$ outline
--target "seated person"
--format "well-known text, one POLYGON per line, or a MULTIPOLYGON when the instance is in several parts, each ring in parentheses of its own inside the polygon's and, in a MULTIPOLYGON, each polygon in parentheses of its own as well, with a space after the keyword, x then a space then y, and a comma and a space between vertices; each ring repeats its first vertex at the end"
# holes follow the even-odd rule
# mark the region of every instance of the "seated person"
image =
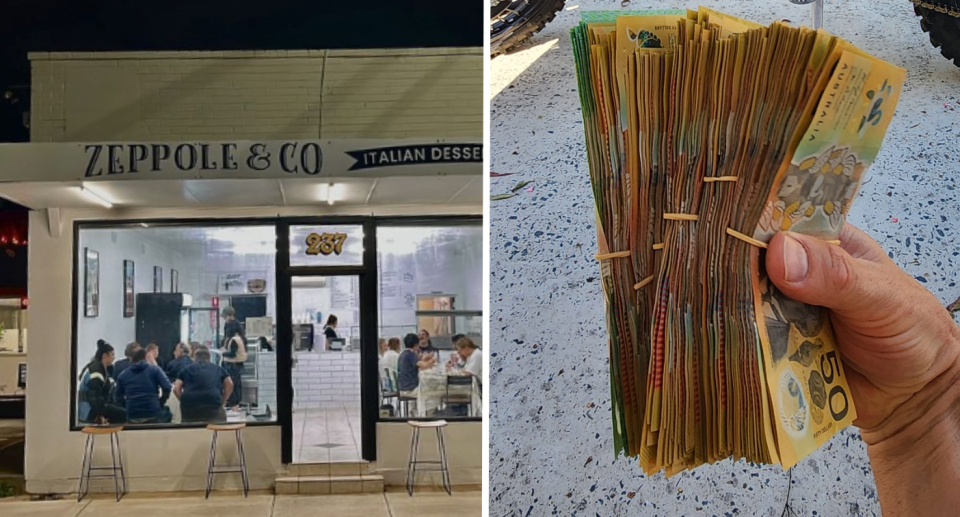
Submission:
POLYGON ((193 359, 191 359, 191 347, 186 343, 179 343, 174 350, 174 359, 168 363, 164 369, 167 376, 171 381, 177 379, 181 370, 193 363, 193 359))
POLYGON ((143 346, 136 342, 132 342, 127 344, 124 351, 125 358, 115 362, 114 365, 114 373, 113 375, 114 379, 118 378, 123 371, 132 364, 131 360, 135 352, 143 346))
POLYGON ((114 363, 115 354, 113 347, 101 339, 97 344, 97 350, 93 359, 83 370, 80 375, 78 402, 78 417, 81 422, 95 424, 109 424, 124 423, 126 414, 123 408, 112 404, 111 392, 114 387, 114 380, 109 373, 114 363))
MULTIPOLYGON (((455 350, 455 352, 451 354, 445 366, 449 369, 454 368, 463 368, 463 360, 459 354, 455 350)), ((455 346, 458 341, 466 335, 458 333, 451 336, 451 343, 455 346)))
POLYGON ((416 391, 419 385, 419 371, 432 368, 436 365, 436 359, 434 354, 424 355, 424 359, 421 359, 418 349, 421 342, 417 335, 411 333, 404 336, 404 344, 406 348, 399 356, 398 361, 398 377, 399 389, 402 394, 406 396, 416 396, 416 391))
POLYGON ((468 337, 462 337, 455 342, 457 353, 463 360, 463 368, 464 372, 477 378, 477 380, 482 382, 482 371, 483 367, 482 354, 480 350, 474 342, 468 337))
POLYGON ((379 368, 381 375, 386 370, 392 373, 397 373, 398 369, 398 361, 400 354, 400 339, 395 337, 389 339, 387 342, 387 350, 384 352, 379 361, 379 368))
POLYGON ((133 364, 123 372, 117 380, 117 393, 120 400, 125 402, 127 414, 127 422, 132 423, 170 423, 172 416, 169 409, 165 405, 172 389, 171 383, 160 367, 148 362, 146 349, 140 349, 134 355, 132 360, 133 364))
POLYGON ((147 356, 147 361, 151 364, 159 366, 162 370, 164 368, 164 364, 159 358, 159 346, 155 343, 151 343, 146 346, 147 356))
POLYGON ((438 351, 432 344, 430 337, 430 333, 425 329, 421 329, 419 333, 419 347, 421 354, 430 354, 438 352, 438 351))
POLYGON ((209 348, 201 346, 195 352, 196 361, 181 370, 173 388, 174 393, 181 403, 182 421, 187 422, 222 422, 227 420, 224 407, 234 388, 234 385, 228 373, 222 368, 211 362, 211 354, 209 348))

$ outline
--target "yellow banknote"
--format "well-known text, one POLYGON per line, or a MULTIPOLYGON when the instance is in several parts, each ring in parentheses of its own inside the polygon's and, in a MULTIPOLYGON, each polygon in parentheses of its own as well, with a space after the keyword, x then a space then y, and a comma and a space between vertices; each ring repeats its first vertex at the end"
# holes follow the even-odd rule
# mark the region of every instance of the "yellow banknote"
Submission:
POLYGON ((766 26, 756 23, 700 6, 697 11, 701 22, 705 21, 712 25, 716 25, 720 27, 720 38, 726 38, 733 34, 739 34, 750 30, 763 28, 766 26))
MULTIPOLYGON (((811 120, 788 164, 781 169, 754 237, 765 242, 777 231, 788 230, 832 240, 838 238, 847 212, 867 168, 875 159, 892 116, 905 78, 905 70, 860 53, 842 50, 811 120)), ((856 413, 827 310, 791 300, 783 295, 769 281, 760 260, 754 264, 754 300, 762 347, 765 373, 781 462, 784 468, 790 468, 854 420, 856 413)))

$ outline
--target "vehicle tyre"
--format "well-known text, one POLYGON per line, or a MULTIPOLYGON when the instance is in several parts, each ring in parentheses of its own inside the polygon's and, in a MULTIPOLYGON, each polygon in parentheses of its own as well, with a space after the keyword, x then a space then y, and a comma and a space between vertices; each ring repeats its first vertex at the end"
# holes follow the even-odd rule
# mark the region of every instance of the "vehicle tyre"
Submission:
POLYGON ((490 34, 491 40, 491 58, 513 50, 529 39, 555 18, 556 14, 563 8, 565 0, 501 0, 491 4, 490 34))
POLYGON ((941 54, 949 60, 953 60, 956 66, 960 67, 960 18, 915 4, 915 13, 921 17, 921 27, 923 31, 929 34, 929 38, 933 46, 940 49, 941 54))

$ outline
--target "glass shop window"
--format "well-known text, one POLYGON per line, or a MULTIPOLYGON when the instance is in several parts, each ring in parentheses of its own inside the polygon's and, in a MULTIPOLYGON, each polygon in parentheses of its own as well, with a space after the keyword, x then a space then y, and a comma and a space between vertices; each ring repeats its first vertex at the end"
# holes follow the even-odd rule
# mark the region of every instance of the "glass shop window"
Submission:
POLYGON ((482 413, 484 343, 482 334, 483 266, 483 223, 479 218, 475 223, 446 226, 379 226, 377 232, 379 297, 380 379, 380 419, 437 418, 451 419, 480 418, 482 413))
POLYGON ((75 364, 71 373, 74 378, 74 426, 96 423, 154 426, 202 425, 213 422, 276 422, 277 414, 275 336, 276 296, 275 276, 276 232, 275 226, 188 226, 135 224, 119 227, 80 227, 77 247, 75 364))

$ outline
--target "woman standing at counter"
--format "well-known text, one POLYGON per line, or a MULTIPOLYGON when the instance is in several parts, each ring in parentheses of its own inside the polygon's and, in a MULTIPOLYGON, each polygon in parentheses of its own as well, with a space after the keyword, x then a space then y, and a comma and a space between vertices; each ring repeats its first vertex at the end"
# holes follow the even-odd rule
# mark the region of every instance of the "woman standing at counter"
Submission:
POLYGON ((225 338, 221 348, 222 352, 222 364, 232 380, 234 388, 227 401, 227 407, 238 408, 242 398, 242 383, 241 379, 243 368, 243 364, 247 357, 246 346, 246 339, 240 323, 235 320, 235 313, 232 308, 226 308, 222 314, 228 319, 224 327, 225 338))
POLYGON ((332 343, 334 339, 339 339, 339 336, 336 330, 338 319, 335 315, 331 314, 328 317, 326 324, 323 330, 325 338, 325 350, 332 350, 332 343))

